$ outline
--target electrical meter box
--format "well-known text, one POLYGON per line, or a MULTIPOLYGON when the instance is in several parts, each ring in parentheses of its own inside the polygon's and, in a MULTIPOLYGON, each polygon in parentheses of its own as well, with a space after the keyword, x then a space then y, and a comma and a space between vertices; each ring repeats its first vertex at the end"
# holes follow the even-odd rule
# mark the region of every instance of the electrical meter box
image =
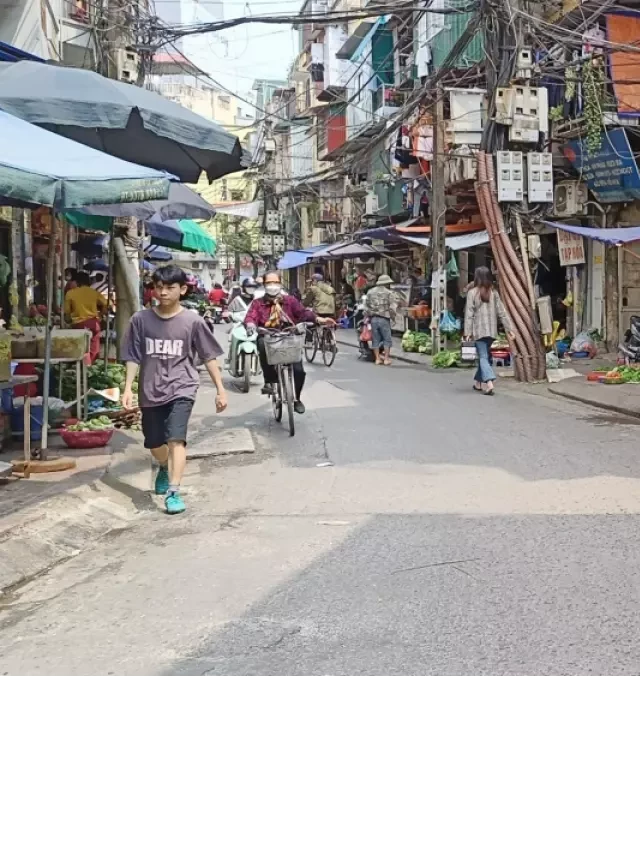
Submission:
POLYGON ((553 203, 554 197, 552 159, 551 153, 546 153, 535 152, 526 154, 527 160, 527 194, 530 202, 536 202, 553 203))
POLYGON ((522 201, 524 193, 523 153, 514 151, 498 151, 496 157, 497 192, 499 201, 522 201))
POLYGON ((270 210, 266 212, 265 222, 267 230, 271 232, 279 230, 280 224, 280 216, 278 210, 270 210))
POLYGON ((548 134, 548 93, 546 87, 514 86, 513 91, 513 105, 512 120, 509 132, 509 140, 528 143, 538 143, 539 133, 548 134))
POLYGON ((273 253, 273 237, 269 234, 261 234, 259 243, 260 247, 260 253, 264 255, 271 256, 273 253))

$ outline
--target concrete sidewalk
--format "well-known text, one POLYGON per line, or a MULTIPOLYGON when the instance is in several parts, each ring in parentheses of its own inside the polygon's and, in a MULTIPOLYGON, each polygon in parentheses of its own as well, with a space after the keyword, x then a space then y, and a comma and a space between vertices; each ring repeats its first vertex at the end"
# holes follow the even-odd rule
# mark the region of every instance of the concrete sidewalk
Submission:
POLYGON ((602 383, 587 381, 586 377, 582 376, 577 378, 568 379, 548 386, 548 391, 553 394, 571 400, 624 415, 640 418, 640 385, 629 384, 617 385, 606 385, 602 383))
MULTIPOLYGON (((135 431, 116 431, 110 444, 105 449, 70 451, 54 433, 50 440, 52 455, 70 456, 76 460, 76 468, 65 472, 32 476, 29 480, 19 479, 0 484, 0 596, 9 589, 46 571, 52 566, 88 550, 102 547, 99 541, 109 534, 133 525, 143 512, 159 510, 151 492, 152 474, 150 453, 144 449, 142 433, 135 431)), ((214 388, 206 381, 200 390, 191 425, 190 458, 204 458, 254 452, 252 434, 232 419, 223 422, 216 413, 214 388)), ((3 453, 0 458, 7 461, 21 457, 17 446, 13 452, 3 453)))

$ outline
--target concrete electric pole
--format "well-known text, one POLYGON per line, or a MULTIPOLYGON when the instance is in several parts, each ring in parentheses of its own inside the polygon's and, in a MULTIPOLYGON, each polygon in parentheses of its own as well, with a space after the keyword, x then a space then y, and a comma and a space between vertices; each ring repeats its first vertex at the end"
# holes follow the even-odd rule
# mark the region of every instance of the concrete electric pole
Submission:
POLYGON ((431 220, 431 259, 432 281, 432 351, 434 355, 440 351, 442 344, 439 325, 441 313, 446 308, 446 283, 445 200, 444 136, 443 91, 441 87, 435 89, 435 100, 432 106, 433 136, 433 154, 431 178, 430 216, 431 220))

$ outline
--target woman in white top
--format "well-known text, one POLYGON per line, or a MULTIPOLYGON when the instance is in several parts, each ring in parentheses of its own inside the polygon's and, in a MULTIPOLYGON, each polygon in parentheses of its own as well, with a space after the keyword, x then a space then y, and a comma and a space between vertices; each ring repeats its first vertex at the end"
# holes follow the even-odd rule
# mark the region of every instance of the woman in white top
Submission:
POLYGON ((479 364, 474 379, 474 390, 480 391, 489 396, 493 395, 496 377, 491 354, 491 346, 498 333, 498 321, 499 319, 509 339, 514 340, 510 319, 494 286, 490 271, 487 267, 478 267, 475 272, 474 285, 467 293, 464 329, 465 339, 475 341, 479 364))

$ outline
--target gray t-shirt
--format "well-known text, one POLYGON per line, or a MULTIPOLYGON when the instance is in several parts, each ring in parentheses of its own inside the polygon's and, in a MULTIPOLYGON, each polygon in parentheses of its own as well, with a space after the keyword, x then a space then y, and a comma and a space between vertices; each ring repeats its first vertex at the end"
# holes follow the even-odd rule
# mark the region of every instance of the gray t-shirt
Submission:
POLYGON ((159 406, 179 398, 195 399, 199 382, 195 359, 206 362, 221 355, 222 351, 205 322, 197 313, 183 309, 171 318, 163 319, 152 309, 144 309, 133 316, 122 346, 122 359, 140 364, 139 392, 140 406, 145 407, 159 406))

